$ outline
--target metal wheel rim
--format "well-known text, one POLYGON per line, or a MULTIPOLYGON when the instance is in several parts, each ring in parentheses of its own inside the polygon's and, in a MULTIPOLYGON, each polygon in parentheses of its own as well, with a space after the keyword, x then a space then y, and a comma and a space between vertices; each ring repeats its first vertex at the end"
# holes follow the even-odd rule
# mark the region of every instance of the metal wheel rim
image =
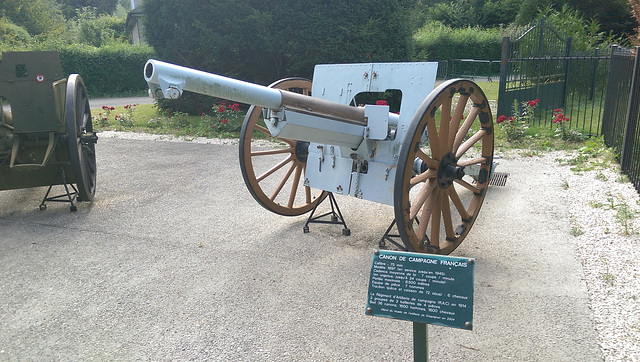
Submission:
POLYGON ((493 121, 489 104, 482 90, 472 81, 456 79, 442 84, 427 97, 416 113, 407 131, 399 157, 394 194, 394 205, 399 234, 407 249, 419 252, 449 254, 459 246, 469 232, 478 215, 487 192, 493 158, 493 121), (474 184, 466 177, 458 180, 459 166, 470 167, 470 164, 480 168, 480 175, 474 184), (416 157, 420 159, 424 167, 414 171, 416 157), (473 105, 467 115, 463 115, 469 99, 473 105), (429 140, 428 145, 421 144, 425 132, 429 140), (451 167, 451 173, 444 172, 441 167, 451 167), (449 122, 441 122, 448 118, 449 122))
POLYGON ((81 77, 77 74, 71 74, 67 81, 65 108, 65 117, 69 158, 77 185, 78 193, 78 197, 80 201, 88 201, 93 200, 96 184, 96 171, 95 141, 90 141, 88 136, 93 134, 93 130, 89 103, 85 87, 81 77))
MULTIPOLYGON (((287 147, 283 149, 274 148, 269 150, 252 150, 253 131, 259 131, 271 137, 267 129, 258 124, 263 107, 251 106, 244 120, 240 136, 239 153, 240 166, 245 183, 255 200, 266 209, 275 213, 286 216, 296 216, 311 211, 316 204, 326 196, 326 192, 318 190, 314 191, 309 187, 304 185, 304 174, 307 160, 301 161, 296 155, 298 141, 294 140, 274 137, 278 140, 285 143, 287 147), (265 156, 275 154, 283 154, 282 161, 276 164, 267 171, 257 176, 253 160, 265 156), (266 190, 260 183, 271 177, 279 177, 275 174, 284 169, 287 170, 274 189, 266 190), (302 191, 305 199, 301 201, 299 195, 302 191), (286 204, 282 203, 281 200, 286 200, 286 204)), ((311 88, 311 82, 303 78, 288 78, 273 83, 269 87, 281 89, 303 88, 304 94, 310 94, 311 88)))

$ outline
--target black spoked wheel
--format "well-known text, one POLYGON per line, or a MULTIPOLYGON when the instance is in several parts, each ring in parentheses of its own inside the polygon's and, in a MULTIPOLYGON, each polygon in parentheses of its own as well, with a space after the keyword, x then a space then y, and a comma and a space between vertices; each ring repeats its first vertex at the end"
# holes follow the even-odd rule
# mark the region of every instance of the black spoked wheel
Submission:
POLYGON ((476 220, 487 191, 493 159, 494 141, 492 114, 487 100, 481 89, 472 81, 457 79, 443 83, 428 96, 417 111, 408 129, 399 155, 394 192, 394 207, 398 231, 407 249, 418 252, 449 254, 464 240, 476 220))
POLYGON ((93 130, 89 103, 85 87, 81 77, 77 74, 71 74, 67 81, 65 108, 65 119, 69 154, 69 158, 78 189, 78 201, 90 201, 94 198, 96 183, 96 163, 95 146, 97 138, 93 130))

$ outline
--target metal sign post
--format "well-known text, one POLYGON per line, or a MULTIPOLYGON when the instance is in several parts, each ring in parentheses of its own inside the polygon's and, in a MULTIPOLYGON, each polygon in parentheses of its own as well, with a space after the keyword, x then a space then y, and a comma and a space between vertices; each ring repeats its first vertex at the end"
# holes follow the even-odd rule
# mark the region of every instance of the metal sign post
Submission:
POLYGON ((474 259, 394 251, 376 250, 374 254, 370 276, 366 314, 410 321, 414 322, 414 361, 426 361, 428 357, 428 337, 427 324, 434 324, 463 329, 472 330, 473 305, 474 259))

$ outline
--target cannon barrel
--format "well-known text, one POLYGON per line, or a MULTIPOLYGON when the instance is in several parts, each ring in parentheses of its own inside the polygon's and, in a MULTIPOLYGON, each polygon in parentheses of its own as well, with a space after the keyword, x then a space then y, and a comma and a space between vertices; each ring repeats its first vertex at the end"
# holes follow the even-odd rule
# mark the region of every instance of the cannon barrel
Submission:
POLYGON ((144 76, 149 86, 153 98, 167 98, 176 99, 180 97, 183 90, 262 107, 275 110, 286 108, 329 118, 347 123, 366 126, 365 113, 364 108, 350 106, 279 89, 271 88, 235 79, 188 68, 156 60, 150 58, 145 65, 144 76))

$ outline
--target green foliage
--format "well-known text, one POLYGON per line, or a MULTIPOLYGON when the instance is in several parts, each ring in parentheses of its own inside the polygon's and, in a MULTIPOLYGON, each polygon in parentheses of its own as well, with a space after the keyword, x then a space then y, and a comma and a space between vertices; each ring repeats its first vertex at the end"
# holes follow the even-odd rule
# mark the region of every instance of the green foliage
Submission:
POLYGON ((0 17, 0 51, 6 51, 21 48, 26 46, 32 42, 32 37, 25 28, 15 24, 9 19, 5 17, 0 17))
POLYGON ((2 12, 0 16, 7 16, 12 22, 28 31, 31 36, 38 36, 42 38, 59 37, 66 31, 66 24, 59 7, 55 0, 0 0, 0 8, 2 12))
POLYGON ((575 155, 567 159, 557 159, 556 161, 562 165, 567 165, 571 166, 571 170, 577 173, 609 167, 615 163, 615 156, 613 149, 609 148, 605 145, 603 137, 594 137, 586 140, 583 146, 579 147, 575 155))
POLYGON ((76 15, 78 9, 87 8, 92 8, 95 13, 99 15, 106 14, 112 14, 115 10, 119 0, 56 0, 60 5, 61 10, 64 15, 66 19, 73 19, 76 15))
POLYGON ((635 23, 632 16, 630 7, 625 0, 523 0, 519 11, 515 21, 517 25, 524 25, 533 21, 539 17, 541 13, 545 13, 551 10, 557 12, 564 12, 566 8, 572 10, 587 23, 594 21, 599 25, 595 32, 602 32, 608 35, 611 31, 617 37, 623 38, 632 33, 635 23))
POLYGON ((74 35, 76 43, 88 44, 97 47, 111 43, 128 43, 130 40, 130 36, 125 27, 126 18, 120 18, 113 15, 102 14, 97 16, 94 8, 83 8, 78 11, 76 20, 73 23, 72 31, 74 35))
POLYGON ((478 59, 491 60, 500 59, 501 51, 501 42, 502 38, 498 29, 485 29, 466 27, 468 28, 455 29, 438 22, 432 22, 427 24, 414 34, 414 42, 415 54, 414 59, 419 61, 430 60, 465 59, 478 59))
POLYGON ((77 73, 82 76, 90 96, 110 94, 120 94, 130 92, 136 92, 148 88, 141 72, 147 59, 154 57, 154 52, 150 47, 142 46, 133 46, 125 44, 113 44, 99 48, 79 44, 53 49, 59 51, 65 74, 77 73))
POLYGON ((514 102, 512 109, 512 115, 508 117, 505 115, 500 115, 496 120, 496 122, 504 132, 506 140, 513 143, 519 143, 525 138, 530 122, 534 115, 535 108, 540 100, 536 100, 524 102, 520 105, 516 99, 514 102))
POLYGON ((435 21, 440 22, 454 28, 478 27, 487 28, 492 28, 513 22, 518 11, 522 0, 454 0, 452 1, 440 2, 430 7, 426 13, 425 17, 427 21, 435 21))
POLYGON ((553 124, 557 126, 554 132, 555 136, 561 140, 573 143, 577 143, 585 140, 586 136, 581 132, 575 129, 570 128, 569 124, 570 120, 569 118, 565 116, 564 111, 559 108, 554 110, 553 119, 553 124))
POLYGON ((622 39, 617 39, 611 34, 605 33, 600 31, 600 24, 596 19, 587 20, 577 11, 566 5, 558 11, 548 7, 542 10, 539 14, 539 18, 544 16, 549 24, 562 33, 572 37, 572 48, 575 50, 586 50, 591 49, 604 43, 606 45, 616 43, 620 43, 622 39))
POLYGON ((329 2, 290 0, 267 2, 250 1, 242 2, 227 0, 188 0, 180 2, 170 2, 162 0, 146 0, 143 7, 147 39, 162 59, 262 84, 267 84, 287 76, 298 76, 311 77, 314 65, 324 63, 376 61, 401 61, 409 59, 411 34, 405 19, 405 8, 401 6, 399 1, 375 0, 364 1, 344 0, 329 2))

